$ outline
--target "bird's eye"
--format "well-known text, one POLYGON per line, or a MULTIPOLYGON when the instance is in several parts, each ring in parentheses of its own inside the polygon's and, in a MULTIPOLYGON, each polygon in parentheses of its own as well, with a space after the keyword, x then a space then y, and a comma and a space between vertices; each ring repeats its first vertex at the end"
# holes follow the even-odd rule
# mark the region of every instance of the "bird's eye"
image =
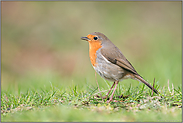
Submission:
POLYGON ((96 40, 99 38, 97 37, 92 38, 95 40, 96 40))

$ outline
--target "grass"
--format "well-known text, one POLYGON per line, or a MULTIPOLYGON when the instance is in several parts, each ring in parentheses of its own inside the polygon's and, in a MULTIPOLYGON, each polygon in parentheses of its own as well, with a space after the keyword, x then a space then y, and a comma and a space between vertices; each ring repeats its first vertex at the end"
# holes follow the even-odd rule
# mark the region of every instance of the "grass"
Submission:
MULTIPOLYGON (((91 86, 86 83, 80 86, 72 84, 72 85, 65 88, 61 86, 56 88, 53 83, 50 82, 49 85, 42 87, 44 88, 29 89, 26 91, 15 94, 8 91, 2 91, 1 96, 1 117, 3 122, 14 122, 12 121, 21 122, 36 122, 45 121, 43 122, 52 121, 66 121, 64 122, 74 121, 78 122, 85 121, 85 122, 92 121, 119 121, 129 121, 144 122, 142 121, 151 122, 181 122, 182 112, 182 92, 181 87, 175 88, 172 86, 174 85, 161 88, 157 85, 154 86, 160 91, 160 95, 155 94, 151 97, 151 91, 147 87, 142 84, 135 87, 130 86, 126 88, 124 85, 120 84, 114 96, 114 102, 107 104, 106 99, 102 101, 101 99, 96 97, 96 94, 98 94, 98 90, 95 86, 91 86), (123 94, 123 97, 118 97, 123 94)), ((101 89, 103 97, 108 90, 101 89)))
MULTIPOLYGON (((107 1, 99 2, 60 2, 10 2, 2 1, 2 56, 1 101, 1 121, 7 122, 36 121, 76 121, 80 122, 85 121, 132 121, 141 122, 145 121, 150 122, 182 122, 182 37, 182 23, 181 2, 143 2, 145 1, 137 2, 105 2, 107 1), (155 86, 161 94, 151 96, 151 90, 142 84, 130 79, 120 82, 114 95, 114 102, 107 104, 105 100, 100 99, 95 95, 100 95, 95 81, 94 71, 91 66, 88 55, 88 43, 81 41, 80 37, 84 36, 95 31, 103 32, 122 52, 125 56, 132 64, 140 75, 153 85, 153 79, 156 78, 155 86)), ((97 75, 99 86, 103 96, 106 94, 113 82, 105 81, 97 75)))

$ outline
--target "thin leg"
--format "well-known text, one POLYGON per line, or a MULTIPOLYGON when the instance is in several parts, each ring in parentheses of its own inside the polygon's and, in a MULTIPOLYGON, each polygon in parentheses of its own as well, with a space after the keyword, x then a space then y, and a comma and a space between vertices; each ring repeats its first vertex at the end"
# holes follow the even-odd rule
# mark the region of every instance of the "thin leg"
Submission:
POLYGON ((104 99, 108 98, 108 96, 113 87, 114 87, 115 83, 116 82, 114 82, 107 94, 107 95, 102 98, 104 99))
POLYGON ((112 101, 114 93, 116 89, 119 82, 120 81, 115 81, 114 83, 116 84, 112 94, 110 98, 107 102, 108 103, 112 101))
POLYGON ((116 82, 114 82, 107 94, 106 96, 108 97, 109 94, 113 87, 114 87, 115 83, 116 82))
POLYGON ((103 98, 98 84, 96 76, 96 71, 95 73, 95 77, 98 88, 99 92, 100 92, 100 96, 101 96, 103 102, 103 98))

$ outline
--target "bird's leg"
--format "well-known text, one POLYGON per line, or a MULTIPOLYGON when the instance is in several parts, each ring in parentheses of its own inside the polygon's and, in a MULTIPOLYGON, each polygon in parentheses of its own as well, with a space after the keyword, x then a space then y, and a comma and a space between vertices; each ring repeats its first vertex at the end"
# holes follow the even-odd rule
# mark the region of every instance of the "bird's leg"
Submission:
POLYGON ((114 83, 116 84, 112 94, 110 98, 107 102, 108 103, 112 101, 114 93, 116 89, 119 82, 120 81, 115 81, 114 83))
POLYGON ((114 82, 110 89, 105 97, 102 98, 105 99, 108 97, 108 96, 113 87, 114 87, 115 83, 116 82, 114 82))
POLYGON ((96 76, 96 71, 95 73, 95 77, 98 88, 99 92, 100 92, 100 96, 101 96, 103 102, 103 98, 98 84, 96 76))

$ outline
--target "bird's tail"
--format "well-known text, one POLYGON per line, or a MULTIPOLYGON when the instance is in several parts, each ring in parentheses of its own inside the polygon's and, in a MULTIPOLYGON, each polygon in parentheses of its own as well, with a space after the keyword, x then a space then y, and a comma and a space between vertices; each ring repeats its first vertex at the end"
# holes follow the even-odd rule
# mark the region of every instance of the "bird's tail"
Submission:
POLYGON ((139 81, 145 84, 146 85, 157 94, 160 93, 158 91, 147 82, 139 75, 135 75, 135 78, 139 81))

